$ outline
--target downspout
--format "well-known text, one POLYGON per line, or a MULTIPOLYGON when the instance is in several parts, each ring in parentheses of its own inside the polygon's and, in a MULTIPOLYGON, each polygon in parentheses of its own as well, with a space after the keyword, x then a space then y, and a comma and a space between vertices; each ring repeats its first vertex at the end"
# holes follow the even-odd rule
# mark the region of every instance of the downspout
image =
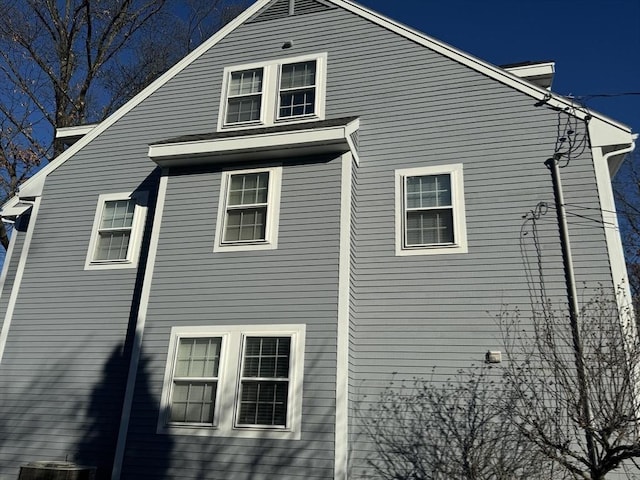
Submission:
POLYGON ((584 362, 584 354, 579 327, 579 307, 577 297, 577 292, 566 213, 561 180, 558 163, 561 155, 557 154, 544 163, 551 170, 555 203, 560 233, 560 239, 568 300, 570 325, 573 345, 573 350, 577 375, 579 400, 581 410, 580 415, 585 426, 585 437, 588 456, 592 471, 598 464, 591 423, 592 417, 587 388, 586 370, 584 362))
MULTIPOLYGON (((606 166, 609 173, 609 181, 610 183, 618 170, 612 172, 609 168, 609 160, 614 157, 619 156, 624 156, 634 151, 636 146, 635 142, 638 138, 638 134, 633 134, 631 137, 631 141, 630 145, 619 150, 615 150, 602 155, 602 161, 606 166)), ((617 286, 624 289, 624 299, 619 299, 622 300, 627 299, 624 305, 619 301, 618 306, 621 312, 626 308, 632 308, 630 285, 627 278, 623 285, 619 285, 617 286)), ((616 229, 619 231, 617 216, 617 210, 616 213, 611 213, 612 219, 615 223, 616 229)), ((619 281, 620 279, 615 278, 615 274, 612 273, 613 282, 619 281)), ((626 273, 626 261, 625 263, 625 275, 626 273)), ((602 212, 604 217, 606 212, 602 212)), ((628 313, 632 313, 631 309, 628 313)))

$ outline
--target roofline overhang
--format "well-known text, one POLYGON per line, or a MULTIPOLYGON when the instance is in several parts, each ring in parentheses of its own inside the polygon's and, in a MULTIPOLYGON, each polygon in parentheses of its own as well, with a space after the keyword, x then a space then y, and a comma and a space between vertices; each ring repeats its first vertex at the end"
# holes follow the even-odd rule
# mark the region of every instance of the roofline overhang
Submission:
POLYGON ((56 129, 56 134, 54 138, 62 140, 64 144, 68 145, 72 145, 89 133, 99 125, 98 123, 94 124, 89 124, 70 127, 64 127, 56 129))
POLYGON ((359 119, 355 119, 344 125, 288 131, 276 131, 254 134, 241 134, 229 137, 167 142, 149 145, 149 157, 162 168, 222 163, 231 163, 249 160, 261 161, 276 158, 288 158, 296 156, 307 156, 325 154, 340 154, 350 151, 356 154, 350 135, 359 129, 359 119))
POLYGON ((523 78, 533 83, 546 89, 550 89, 553 82, 555 71, 555 62, 544 62, 532 63, 524 65, 511 66, 503 67, 505 71, 509 72, 521 78, 523 78))

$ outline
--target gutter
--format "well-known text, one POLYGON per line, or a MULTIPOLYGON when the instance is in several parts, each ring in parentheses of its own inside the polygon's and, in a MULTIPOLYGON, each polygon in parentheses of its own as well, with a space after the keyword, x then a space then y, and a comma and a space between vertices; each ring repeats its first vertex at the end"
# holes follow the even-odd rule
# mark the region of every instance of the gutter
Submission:
POLYGON ((631 142, 629 146, 618 150, 613 151, 603 155, 603 158, 609 167, 611 178, 615 177, 624 160, 625 155, 634 151, 636 147, 636 143, 635 143, 638 138, 639 134, 636 133, 631 135, 631 142), (617 156, 623 157, 618 161, 610 163, 609 162, 610 159, 617 156))

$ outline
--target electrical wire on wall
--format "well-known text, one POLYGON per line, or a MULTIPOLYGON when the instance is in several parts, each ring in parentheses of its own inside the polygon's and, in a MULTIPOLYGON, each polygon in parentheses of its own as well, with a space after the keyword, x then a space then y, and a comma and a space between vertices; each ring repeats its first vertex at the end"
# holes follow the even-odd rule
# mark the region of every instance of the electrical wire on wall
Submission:
POLYGON ((522 217, 523 221, 520 231, 520 245, 521 257, 523 261, 528 291, 532 312, 542 309, 543 315, 547 316, 547 311, 548 297, 545 282, 545 278, 543 266, 542 249, 539 236, 538 223, 543 216, 549 211, 549 205, 545 202, 540 202, 535 207, 522 217), (529 245, 533 245, 533 260, 529 252, 529 245))

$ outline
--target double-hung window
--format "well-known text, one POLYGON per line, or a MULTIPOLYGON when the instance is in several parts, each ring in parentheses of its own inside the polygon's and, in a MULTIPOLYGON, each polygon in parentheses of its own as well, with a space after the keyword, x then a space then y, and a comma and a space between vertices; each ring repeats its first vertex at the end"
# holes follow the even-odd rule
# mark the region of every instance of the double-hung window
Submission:
POLYGON ((317 60, 287 64, 282 64, 281 69, 279 91, 279 104, 278 119, 292 118, 313 115, 316 107, 316 70, 317 60))
POLYGON ((244 65, 225 68, 218 129, 249 128, 259 126, 272 126, 279 122, 304 121, 324 118, 326 67, 327 53, 283 59, 256 64, 244 65))
POLYGON ((462 170, 462 164, 400 170, 396 171, 396 251, 398 255, 442 253, 462 253, 467 252, 462 170))
POLYGON ((237 426, 268 425, 286 427, 287 407, 289 384, 291 337, 287 336, 263 337, 248 336, 244 338, 240 384, 240 389, 237 420, 237 426))
POLYGON ((299 438, 301 409, 302 367, 304 352, 304 325, 272 325, 267 327, 236 326, 222 327, 176 327, 172 330, 162 403, 163 407, 158 426, 159 431, 201 435, 240 436, 247 437, 254 436, 280 438, 299 438))
POLYGON ((232 125, 253 122, 259 122, 261 118, 262 104, 263 68, 257 68, 248 70, 232 72, 230 76, 230 82, 228 96, 228 105, 226 115, 225 124, 232 125))
POLYGON ((213 425, 214 420, 215 402, 217 389, 222 337, 183 337, 178 340, 172 389, 172 398, 170 414, 170 421, 175 423, 213 425))
POLYGON ((281 180, 281 166, 272 168, 223 172, 222 177, 218 218, 214 251, 232 250, 273 249, 277 248, 277 237, 281 180))
POLYGON ((146 194, 139 193, 135 195, 127 194, 106 194, 99 197, 86 263, 86 268, 112 268, 133 267, 137 263, 144 220, 146 213, 146 194))

